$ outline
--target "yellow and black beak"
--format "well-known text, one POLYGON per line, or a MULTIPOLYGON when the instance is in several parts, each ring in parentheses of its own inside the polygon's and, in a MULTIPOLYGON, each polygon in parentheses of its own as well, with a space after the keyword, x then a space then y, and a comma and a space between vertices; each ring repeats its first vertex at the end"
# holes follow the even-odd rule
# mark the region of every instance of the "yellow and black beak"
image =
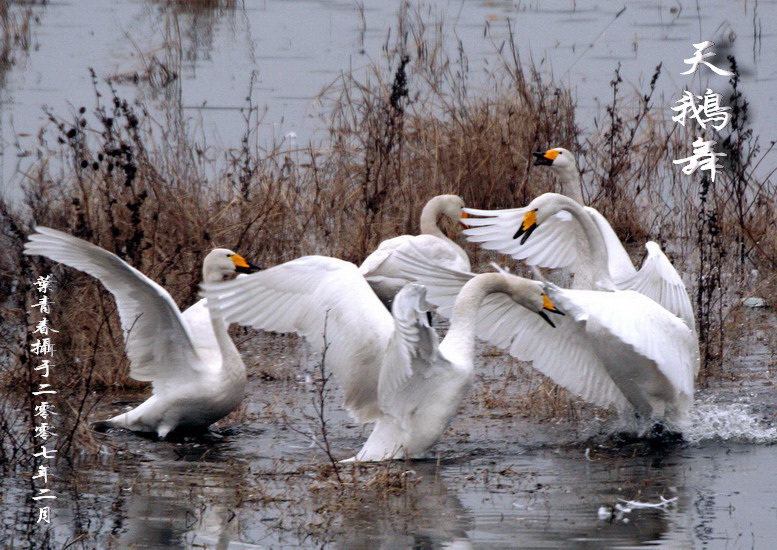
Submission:
POLYGON ((535 166, 548 166, 552 165, 554 160, 558 157, 559 153, 558 151, 552 149, 545 152, 533 152, 532 154, 536 159, 534 163, 535 166))
POLYGON ((526 213, 521 225, 512 238, 515 239, 522 236, 520 244, 524 244, 529 237, 538 226, 537 221, 537 209, 535 209, 526 213))
POLYGON ((543 310, 538 312, 541 317, 549 324, 555 329, 555 324, 551 320, 545 312, 545 310, 549 311, 556 314, 564 316, 565 314, 561 311, 556 308, 547 295, 543 294, 542 296, 543 300, 543 310))
POLYGON ((468 213, 463 211, 462 210, 459 222, 462 226, 466 228, 469 227, 469 226, 465 220, 469 218, 470 217, 468 213))
POLYGON ((253 273, 262 269, 261 267, 250 263, 245 260, 240 254, 234 254, 230 257, 233 262, 238 273, 247 273, 245 274, 253 273))

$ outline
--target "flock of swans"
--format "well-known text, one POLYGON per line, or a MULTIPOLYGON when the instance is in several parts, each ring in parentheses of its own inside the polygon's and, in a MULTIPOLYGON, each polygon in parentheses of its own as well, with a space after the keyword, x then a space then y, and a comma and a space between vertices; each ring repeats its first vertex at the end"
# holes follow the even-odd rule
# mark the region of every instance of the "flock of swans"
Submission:
POLYGON ((42 255, 95 276, 114 295, 124 332, 132 379, 152 382, 152 396, 133 410, 95 424, 99 428, 119 427, 156 434, 162 440, 174 429, 204 429, 236 408, 245 396, 246 368, 226 329, 231 322, 262 330, 301 335, 321 356, 344 390, 344 406, 358 422, 375 424, 365 444, 350 461, 374 461, 421 457, 439 440, 475 379, 476 336, 527 362, 572 393, 599 406, 616 408, 624 419, 639 418, 642 428, 656 424, 681 432, 692 402, 694 379, 700 361, 692 308, 682 280, 656 243, 647 243, 647 258, 638 272, 606 219, 594 209, 583 206, 579 174, 571 152, 558 148, 535 154, 537 165, 549 165, 560 177, 564 194, 545 193, 523 208, 491 211, 466 208, 458 195, 441 195, 430 200, 421 214, 421 235, 389 238, 359 266, 331 257, 307 256, 262 270, 228 249, 214 249, 203 261, 203 299, 182 313, 164 289, 112 253, 60 231, 38 226, 24 247, 27 254, 42 255), (443 215, 470 228, 463 230, 469 240, 519 259, 533 267, 537 281, 519 277, 502 270, 475 275, 465 251, 441 231, 436 222, 443 215), (535 266, 566 269, 574 275, 573 289, 564 289, 546 280, 535 266), (441 342, 429 322, 432 308, 451 322, 441 342))

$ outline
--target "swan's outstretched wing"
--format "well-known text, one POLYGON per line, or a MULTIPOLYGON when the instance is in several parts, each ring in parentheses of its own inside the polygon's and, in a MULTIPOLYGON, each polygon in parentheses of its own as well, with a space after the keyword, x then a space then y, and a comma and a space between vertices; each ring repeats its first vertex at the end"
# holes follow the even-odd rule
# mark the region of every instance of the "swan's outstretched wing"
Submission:
MULTIPOLYGON (((549 268, 568 268, 577 274, 575 285, 594 285, 590 256, 590 247, 580 226, 568 212, 561 211, 543 222, 523 245, 520 238, 513 238, 516 232, 523 222, 528 208, 517 209, 490 211, 486 210, 464 209, 468 213, 484 216, 480 218, 467 218, 462 222, 474 227, 464 231, 470 241, 479 242, 483 248, 495 250, 509 255, 528 264, 549 268)), ((634 275, 636 271, 622 244, 606 219, 595 208, 583 207, 600 230, 607 252, 607 268, 615 283, 634 275)))
POLYGON ((203 285, 204 294, 214 314, 222 316, 227 322, 234 322, 263 330, 278 332, 292 332, 303 336, 318 353, 325 353, 325 366, 332 369, 345 391, 345 406, 359 421, 368 422, 376 419, 380 414, 377 401, 377 389, 381 363, 386 346, 394 328, 392 317, 375 295, 354 264, 333 258, 320 256, 307 256, 231 281, 203 285))
POLYGON ((24 249, 26 254, 43 255, 53 260, 83 271, 96 278, 114 295, 126 340, 126 351, 131 363, 130 376, 136 380, 153 382, 155 392, 180 379, 185 371, 201 371, 206 368, 194 347, 189 329, 184 321, 178 308, 166 290, 111 252, 63 232, 44 227, 37 227, 36 232, 30 235, 24 249))
POLYGON ((423 395, 417 396, 413 395, 413 388, 405 388, 406 383, 413 377, 429 378, 434 375, 434 370, 450 368, 448 361, 439 353, 439 342, 436 332, 429 326, 426 313, 431 307, 425 298, 426 289, 419 284, 409 283, 396 295, 392 308, 395 328, 387 346, 381 369, 378 392, 380 405, 382 410, 400 420, 406 417, 409 409, 417 405, 416 399, 424 399, 423 395))
POLYGON ((690 300, 684 282, 657 243, 651 241, 646 243, 647 255, 639 271, 624 279, 618 284, 618 288, 634 290, 650 298, 683 320, 689 328, 695 332, 695 318, 690 300))
MULTIPOLYGON (((683 321, 668 312, 653 300, 637 292, 631 291, 606 292, 586 290, 564 290, 548 284, 548 294, 555 305, 580 324, 587 324, 586 332, 594 336, 604 355, 626 355, 616 350, 627 346, 634 355, 647 359, 650 363, 649 367, 666 378, 675 389, 692 399, 694 374, 698 367, 699 358, 698 345, 694 334, 683 321)), ((617 377, 634 378, 629 361, 624 361, 615 366, 623 372, 610 374, 617 377)), ((648 372, 638 375, 644 377, 655 376, 648 372)))
MULTIPOLYGON (((551 315, 555 328, 548 325, 544 319, 515 302, 505 294, 495 293, 485 298, 478 312, 477 331, 479 337, 505 350, 518 359, 533 362, 534 367, 560 385, 589 402, 605 407, 614 406, 620 410, 628 407, 628 401, 612 380, 597 355, 584 329, 569 316, 551 315)), ((449 316, 458 291, 474 274, 457 272, 429 264, 416 254, 403 253, 407 273, 427 288, 427 300, 438 306, 438 313, 449 316)))
POLYGON ((513 237, 523 223, 525 214, 529 212, 529 208, 521 208, 501 210, 484 210, 465 208, 466 213, 475 216, 462 219, 462 223, 471 227, 463 231, 469 241, 479 243, 484 249, 495 250, 519 260, 524 260, 527 264, 550 268, 573 267, 579 260, 580 242, 584 240, 582 229, 569 213, 562 211, 544 221, 532 234, 532 238, 522 243, 523 239, 513 237))
MULTIPOLYGON (((490 211, 484 210, 464 209, 469 213, 488 217, 468 218, 464 222, 476 227, 464 231, 470 240, 481 243, 484 248, 494 249, 525 261, 530 265, 538 265, 542 267, 568 267, 580 276, 584 288, 596 282, 591 280, 589 249, 581 227, 570 215, 562 211, 547 220, 532 233, 532 238, 521 245, 521 239, 513 238, 529 209, 519 209, 490 211)), ((607 268, 618 290, 634 290, 649 297, 685 321, 690 328, 695 331, 695 320, 691 303, 682 279, 657 244, 651 241, 646 244, 648 255, 639 271, 635 270, 627 253, 606 219, 592 207, 584 208, 599 229, 606 247, 608 260, 607 268)))
POLYGON ((421 250, 426 258, 435 263, 449 268, 468 271, 470 265, 468 257, 462 248, 452 241, 427 234, 419 235, 403 235, 383 241, 378 248, 365 259, 359 269, 381 301, 390 309, 392 301, 401 288, 410 282, 402 273, 402 262, 397 252, 407 249, 414 249, 421 250))

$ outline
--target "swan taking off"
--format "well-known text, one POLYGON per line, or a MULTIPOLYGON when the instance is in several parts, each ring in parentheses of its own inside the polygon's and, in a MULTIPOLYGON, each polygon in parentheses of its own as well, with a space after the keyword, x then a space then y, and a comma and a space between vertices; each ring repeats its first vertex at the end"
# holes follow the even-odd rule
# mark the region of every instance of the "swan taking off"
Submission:
POLYGON ((375 422, 375 427, 363 447, 352 460, 373 461, 420 457, 436 443, 454 415, 472 383, 475 346, 475 321, 482 303, 497 295, 516 305, 518 318, 545 324, 543 307, 552 305, 543 298, 541 283, 497 274, 487 274, 474 278, 462 287, 454 304, 449 331, 441 344, 426 318, 425 288, 415 284, 406 285, 395 297, 391 314, 387 311, 354 264, 330 257, 307 256, 279 265, 253 275, 221 283, 203 284, 204 295, 215 304, 215 312, 227 321, 277 332, 294 332, 304 337, 317 353, 324 353, 325 367, 333 372, 344 389, 346 410, 359 422, 375 422))
MULTIPOLYGON (((477 335, 507 350, 518 359, 532 361, 537 369, 585 400, 601 406, 615 406, 620 412, 635 411, 645 420, 663 423, 680 432, 693 400, 693 380, 699 366, 698 342, 695 333, 679 318, 643 294, 630 290, 616 290, 606 266, 604 245, 595 224, 572 199, 557 194, 544 194, 525 207, 509 238, 519 245, 531 241, 545 222, 562 209, 567 209, 583 227, 591 243, 594 276, 598 290, 566 290, 545 282, 546 293, 557 307, 568 315, 558 322, 558 331, 531 333, 511 322, 509 311, 503 308, 480 319, 477 335)), ((405 272, 428 288, 429 301, 437 305, 439 313, 447 316, 452 295, 471 275, 441 269, 415 256, 415 267, 405 272)), ((405 256, 405 264, 410 265, 414 259, 405 256)))
POLYGON ((682 279, 657 243, 651 241, 645 244, 647 255, 639 271, 635 269, 621 242, 606 219, 595 209, 583 206, 580 176, 572 153, 563 148, 555 148, 542 153, 532 153, 537 158, 534 165, 547 165, 557 174, 561 182, 563 194, 573 199, 579 207, 574 213, 571 206, 560 208, 556 214, 545 219, 542 226, 537 225, 531 243, 516 240, 512 237, 524 221, 525 209, 487 210, 464 209, 466 213, 483 217, 465 219, 471 229, 465 230, 468 240, 481 243, 484 248, 496 250, 532 265, 550 268, 568 268, 575 274, 574 287, 586 289, 601 288, 600 271, 605 266, 614 287, 621 290, 634 290, 649 297, 683 320, 695 333, 695 318, 691 302, 682 279), (591 238, 578 222, 583 213, 596 225, 598 237, 603 241, 604 251, 595 257, 591 238))
POLYGON ((429 200, 423 209, 420 218, 420 234, 415 236, 411 235, 401 235, 381 242, 378 248, 367 257, 360 266, 359 270, 382 301, 390 309, 391 303, 397 292, 410 281, 402 275, 402 265, 394 253, 398 250, 403 250, 412 245, 423 252, 431 261, 456 270, 469 271, 470 263, 466 252, 457 244, 443 233, 437 224, 439 217, 444 215, 457 224, 462 216, 466 217, 462 210, 464 202, 461 197, 454 195, 439 195, 429 200))
MULTIPOLYGON (((152 396, 132 410, 96 424, 97 428, 120 427, 141 432, 155 432, 161 440, 176 428, 203 430, 235 409, 243 399, 246 379, 244 364, 222 320, 211 317, 206 300, 201 300, 182 313, 166 290, 111 252, 68 234, 45 227, 37 227, 25 245, 24 254, 41 255, 85 272, 98 279, 114 295, 126 341, 126 352, 130 362, 130 377, 136 380, 152 382, 152 396)), ((220 281, 236 273, 251 273, 260 268, 250 264, 238 254, 226 249, 214 249, 205 258, 203 264, 203 281, 208 282, 220 281)))

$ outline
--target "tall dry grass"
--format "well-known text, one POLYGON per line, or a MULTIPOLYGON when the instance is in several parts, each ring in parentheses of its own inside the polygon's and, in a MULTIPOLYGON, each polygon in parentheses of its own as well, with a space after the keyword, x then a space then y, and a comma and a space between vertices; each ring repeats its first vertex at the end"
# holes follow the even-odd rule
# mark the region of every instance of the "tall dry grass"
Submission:
MULTIPOLYGON (((56 305, 51 323, 61 328, 54 382, 61 390, 62 409, 73 408, 82 418, 99 398, 91 392, 130 384, 122 337, 112 298, 89 276, 20 254, 22 241, 36 223, 62 229, 116 253, 168 289, 182 308, 196 302, 202 255, 216 245, 232 248, 266 267, 307 253, 327 254, 358 262, 384 238, 416 231, 420 209, 430 197, 440 193, 459 193, 469 205, 486 208, 524 205, 539 193, 556 189, 550 172, 533 168, 531 152, 559 145, 580 151, 587 197, 608 217, 627 243, 641 245, 647 237, 663 244, 688 282, 697 307, 706 363, 719 365, 724 353, 725 314, 745 291, 774 289, 777 253, 774 228, 777 193, 773 184, 754 173, 764 155, 756 138, 748 133, 742 98, 739 118, 725 142, 729 165, 713 187, 700 185, 700 178, 684 176, 670 161, 687 155, 692 138, 668 120, 663 106, 653 105, 652 94, 661 67, 642 97, 623 96, 617 69, 613 77, 613 99, 599 127, 582 130, 576 127, 574 105, 569 92, 523 62, 510 42, 501 49, 500 63, 485 77, 488 83, 472 93, 466 53, 444 50, 443 24, 428 24, 424 13, 404 7, 384 59, 362 74, 346 73, 320 97, 328 115, 329 137, 304 151, 287 151, 279 144, 260 148, 257 133, 259 109, 247 103, 243 141, 214 162, 211 150, 190 135, 177 104, 165 124, 157 124, 142 107, 119 97, 109 85, 95 82, 95 106, 66 115, 49 113, 52 130, 40 134, 39 161, 27 172, 22 203, 0 202, 4 222, 0 236, 0 290, 5 297, 0 351, 10 362, 2 374, 5 389, 25 387, 30 359, 25 347, 25 328, 30 326, 30 281, 39 274, 53 272, 56 277, 56 305)), ((470 246, 476 266, 488 256, 470 246)))

